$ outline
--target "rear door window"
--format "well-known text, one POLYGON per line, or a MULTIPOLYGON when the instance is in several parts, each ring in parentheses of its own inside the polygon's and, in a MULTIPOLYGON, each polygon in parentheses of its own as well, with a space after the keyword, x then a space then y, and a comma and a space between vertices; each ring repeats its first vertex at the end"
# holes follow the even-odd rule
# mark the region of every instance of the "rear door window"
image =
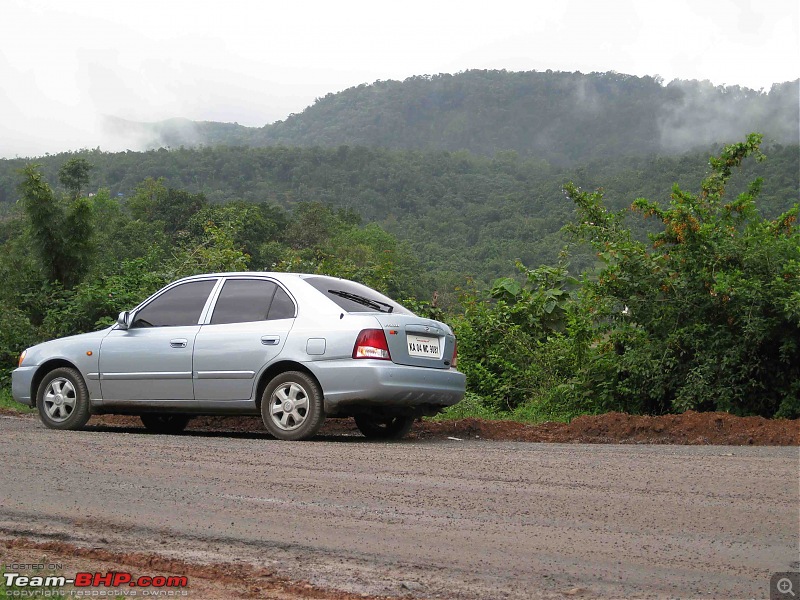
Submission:
POLYGON ((250 322, 289 318, 293 318, 295 314, 295 306, 288 294, 274 282, 261 279, 232 279, 226 281, 216 301, 210 324, 220 324, 250 322))
POLYGON ((225 282, 217 300, 210 323, 219 324, 258 321, 266 320, 273 297, 278 286, 274 282, 263 280, 239 280, 233 279, 225 282))

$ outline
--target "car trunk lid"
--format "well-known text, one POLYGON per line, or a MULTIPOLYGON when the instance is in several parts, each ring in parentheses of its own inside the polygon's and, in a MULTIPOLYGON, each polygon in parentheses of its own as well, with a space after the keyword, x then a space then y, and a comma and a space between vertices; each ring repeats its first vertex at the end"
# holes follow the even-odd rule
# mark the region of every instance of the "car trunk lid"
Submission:
POLYGON ((450 369, 455 346, 455 337, 447 326, 440 322, 411 315, 406 315, 387 313, 375 316, 384 331, 392 361, 397 364, 433 368, 450 369))

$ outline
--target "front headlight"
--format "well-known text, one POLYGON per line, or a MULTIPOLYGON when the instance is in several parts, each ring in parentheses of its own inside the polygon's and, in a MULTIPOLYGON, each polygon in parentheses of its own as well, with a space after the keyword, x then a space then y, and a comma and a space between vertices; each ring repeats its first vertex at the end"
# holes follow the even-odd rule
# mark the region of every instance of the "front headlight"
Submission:
POLYGON ((24 350, 20 355, 18 363, 18 366, 21 367, 26 355, 27 351, 28 350, 24 350))

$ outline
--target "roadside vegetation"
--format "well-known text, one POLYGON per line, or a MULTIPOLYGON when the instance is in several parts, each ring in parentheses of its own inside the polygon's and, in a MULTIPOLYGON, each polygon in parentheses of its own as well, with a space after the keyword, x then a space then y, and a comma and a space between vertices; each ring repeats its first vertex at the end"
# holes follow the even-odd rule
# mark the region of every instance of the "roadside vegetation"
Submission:
POLYGON ((728 146, 710 162, 710 172, 693 194, 675 185, 666 204, 638 198, 629 209, 613 212, 605 206, 602 192, 587 192, 567 184, 565 191, 576 207, 575 217, 565 228, 573 242, 563 250, 559 264, 530 269, 518 263, 523 279, 500 278, 487 294, 465 294, 462 313, 455 318, 463 368, 471 391, 483 398, 481 405, 527 420, 566 419, 578 414, 620 411, 635 414, 659 414, 695 410, 794 418, 800 416, 800 233, 797 227, 798 205, 773 219, 762 218, 755 204, 763 181, 756 179, 739 196, 726 193, 730 178, 746 159, 762 160, 759 135, 751 134, 745 142, 728 146), (575 275, 570 273, 570 251, 588 244, 596 255, 598 264, 575 275), (653 220, 658 226, 646 242, 636 239, 627 221, 637 217, 653 220))
POLYGON ((448 279, 444 302, 430 292, 440 286, 442 273, 419 261, 419 250, 375 223, 364 223, 356 211, 319 202, 293 202, 289 208, 273 202, 236 200, 214 205, 202 194, 171 187, 162 179, 147 178, 129 195, 120 197, 105 189, 88 195, 93 165, 83 156, 70 156, 58 169, 59 186, 52 187, 38 165, 27 165, 17 174, 21 202, 0 225, 0 388, 0 407, 8 404, 8 377, 21 350, 38 341, 102 327, 171 280, 194 273, 239 270, 280 270, 324 273, 358 280, 398 299, 417 312, 449 322, 459 338, 459 367, 468 377, 468 394, 463 403, 448 410, 444 417, 510 418, 523 421, 568 420, 577 415, 621 411, 637 414, 660 414, 690 410, 720 410, 736 414, 794 418, 800 416, 800 236, 797 226, 798 205, 764 216, 757 206, 762 179, 729 190, 735 173, 748 163, 762 160, 760 135, 752 134, 743 142, 724 147, 695 191, 674 186, 666 203, 637 198, 630 207, 611 210, 602 191, 589 192, 569 183, 563 189, 574 210, 558 239, 568 242, 549 264, 535 268, 520 260, 490 286, 448 279))
POLYGON ((34 409, 25 406, 14 401, 11 393, 10 386, 0 387, 0 410, 5 410, 24 413, 30 413, 34 412, 34 409))

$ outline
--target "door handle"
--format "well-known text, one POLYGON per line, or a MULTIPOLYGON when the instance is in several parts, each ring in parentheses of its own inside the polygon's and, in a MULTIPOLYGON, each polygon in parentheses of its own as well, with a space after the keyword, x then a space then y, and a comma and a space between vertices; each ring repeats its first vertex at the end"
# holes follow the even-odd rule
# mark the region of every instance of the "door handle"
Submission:
POLYGON ((186 348, 188 341, 187 339, 179 338, 178 339, 174 339, 170 340, 170 346, 174 348, 186 348))
POLYGON ((266 335, 261 337, 261 343, 264 345, 272 345, 270 346, 278 345, 281 337, 277 336, 266 335))

